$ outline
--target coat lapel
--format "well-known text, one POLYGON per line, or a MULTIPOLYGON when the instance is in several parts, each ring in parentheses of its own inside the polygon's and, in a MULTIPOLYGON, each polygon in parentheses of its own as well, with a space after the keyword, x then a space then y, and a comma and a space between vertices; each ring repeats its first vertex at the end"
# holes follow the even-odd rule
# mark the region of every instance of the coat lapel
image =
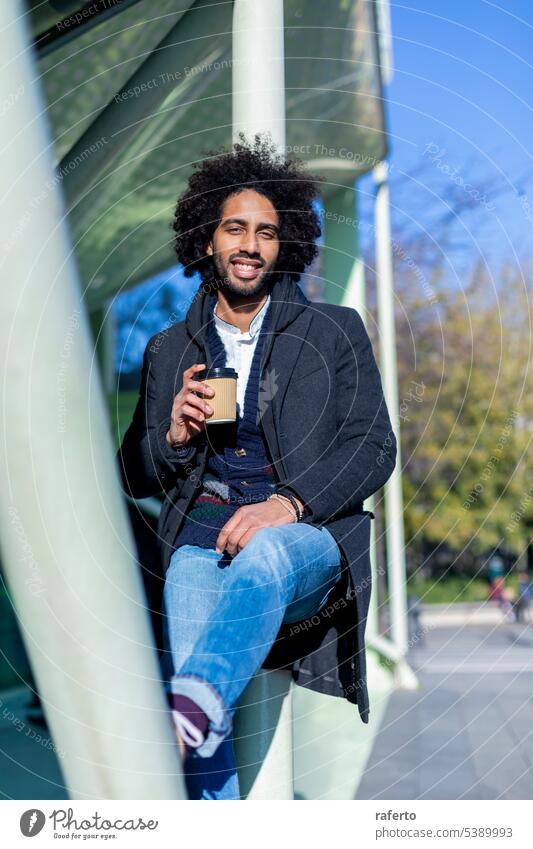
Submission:
POLYGON ((269 360, 265 366, 265 381, 272 386, 271 398, 272 418, 279 427, 282 407, 299 357, 308 334, 309 327, 312 319, 312 314, 310 310, 299 320, 297 334, 290 330, 277 334, 273 341, 269 360))

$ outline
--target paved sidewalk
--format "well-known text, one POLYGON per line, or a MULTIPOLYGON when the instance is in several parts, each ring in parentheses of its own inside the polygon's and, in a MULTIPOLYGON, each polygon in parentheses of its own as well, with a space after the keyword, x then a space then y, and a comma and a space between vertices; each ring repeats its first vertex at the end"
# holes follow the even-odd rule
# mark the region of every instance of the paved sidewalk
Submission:
POLYGON ((498 625, 504 622, 504 615, 498 605, 492 601, 485 602, 442 604, 422 604, 422 619, 426 627, 450 627, 459 628, 465 625, 498 625))
POLYGON ((422 629, 426 628, 423 638, 410 652, 409 660, 420 681, 420 689, 416 691, 397 691, 392 694, 357 793, 357 799, 533 799, 533 626, 503 623, 454 628, 433 628, 422 617, 422 629))

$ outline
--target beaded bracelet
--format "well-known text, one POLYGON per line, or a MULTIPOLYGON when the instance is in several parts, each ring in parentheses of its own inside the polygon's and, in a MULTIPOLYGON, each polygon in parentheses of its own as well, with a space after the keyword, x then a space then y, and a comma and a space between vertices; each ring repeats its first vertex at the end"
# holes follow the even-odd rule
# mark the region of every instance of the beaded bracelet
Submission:
POLYGON ((282 495, 277 493, 273 493, 273 494, 269 496, 269 500, 273 499, 278 500, 296 521, 298 521, 297 516, 291 505, 290 507, 288 502, 287 504, 288 499, 286 500, 282 495))
POLYGON ((300 507, 294 496, 290 493, 285 493, 279 493, 289 500, 293 506, 296 512, 297 520, 299 522, 301 521, 303 516, 303 512, 300 507))
POLYGON ((296 520, 297 522, 301 522, 303 514, 295 498, 291 494, 287 493, 280 493, 276 492, 269 497, 275 497, 288 500, 294 508, 296 520))

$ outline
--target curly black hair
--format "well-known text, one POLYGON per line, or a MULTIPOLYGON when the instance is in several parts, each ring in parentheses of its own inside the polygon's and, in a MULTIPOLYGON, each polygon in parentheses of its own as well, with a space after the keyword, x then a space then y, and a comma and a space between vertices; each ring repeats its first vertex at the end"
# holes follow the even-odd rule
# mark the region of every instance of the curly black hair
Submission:
POLYGON ((294 281, 298 281, 301 274, 317 255, 318 251, 315 241, 321 234, 319 217, 311 203, 319 196, 318 183, 325 178, 307 172, 301 160, 293 156, 283 157, 269 138, 256 133, 252 144, 247 142, 243 133, 239 133, 239 139, 229 151, 223 149, 207 151, 203 160, 192 165, 197 170, 189 178, 187 190, 178 201, 171 229, 175 232, 174 243, 175 252, 187 278, 199 271, 204 281, 210 278, 213 272, 213 259, 205 253, 207 245, 220 221, 223 205, 228 198, 246 188, 253 189, 270 200, 278 214, 280 227, 280 248, 275 270, 288 273, 294 281))

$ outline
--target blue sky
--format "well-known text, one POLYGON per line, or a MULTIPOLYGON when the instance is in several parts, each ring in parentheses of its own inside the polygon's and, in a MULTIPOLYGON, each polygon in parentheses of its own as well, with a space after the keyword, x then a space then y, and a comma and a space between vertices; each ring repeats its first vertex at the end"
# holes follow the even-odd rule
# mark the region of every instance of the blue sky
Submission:
MULTIPOLYGON (((481 210, 481 243, 491 261, 525 255, 533 241, 533 165, 531 154, 533 129, 532 106, 533 75, 531 66, 533 35, 533 3, 525 0, 509 0, 500 4, 478 0, 449 0, 445 4, 431 0, 415 0, 405 4, 392 1, 391 5, 394 77, 388 89, 388 115, 393 173, 411 172, 422 159, 435 160, 427 175, 427 184, 443 185, 446 168, 454 173, 456 181, 488 180, 492 187, 509 187, 509 192, 494 201, 494 210, 481 210), (531 178, 528 186, 519 180, 526 175, 531 178)), ((402 198, 406 213, 410 214, 409 199, 402 198)), ((417 198, 413 197, 415 213, 420 214, 417 198)))

